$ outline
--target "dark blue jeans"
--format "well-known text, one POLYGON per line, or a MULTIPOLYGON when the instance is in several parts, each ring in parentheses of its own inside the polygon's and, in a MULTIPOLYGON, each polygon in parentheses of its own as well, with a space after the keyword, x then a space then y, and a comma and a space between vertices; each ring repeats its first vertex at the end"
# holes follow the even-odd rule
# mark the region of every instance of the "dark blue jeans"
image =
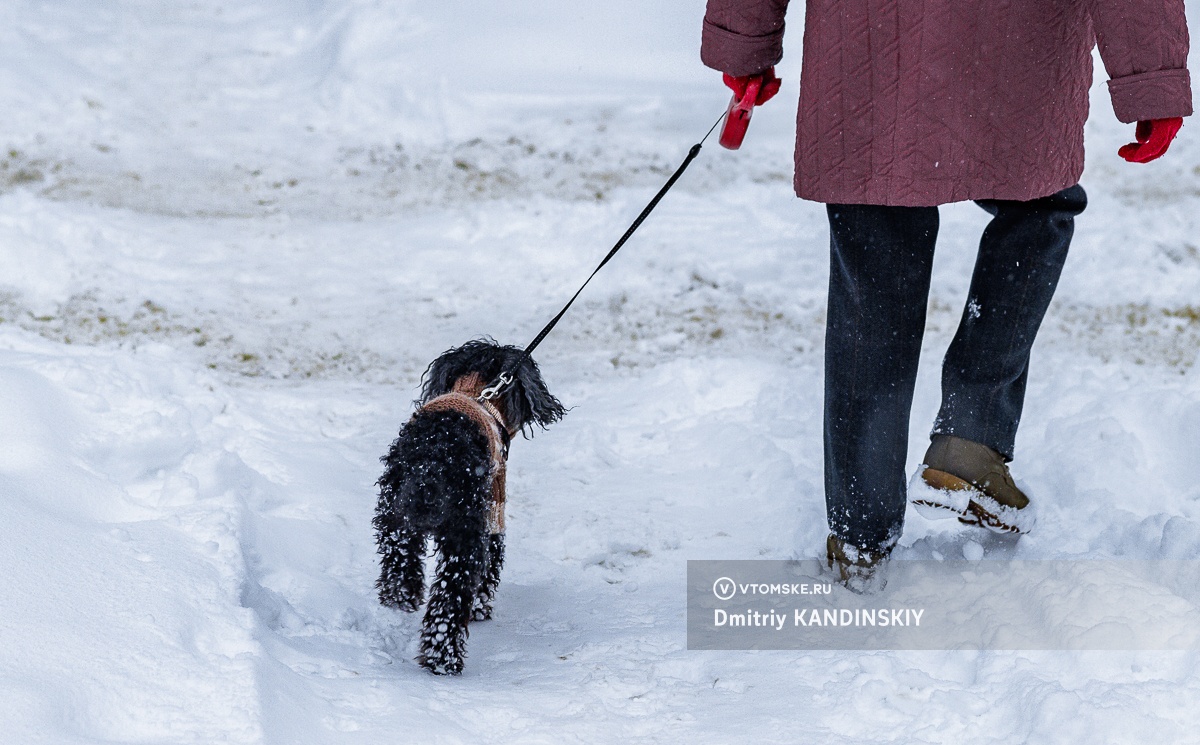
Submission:
MULTIPOLYGON (((909 418, 924 328, 939 215, 937 207, 898 207, 863 205, 827 205, 831 237, 831 266, 825 351, 824 459, 827 514, 831 531, 841 539, 862 548, 889 547, 901 533, 906 502, 906 466, 909 418)), ((1050 196, 1029 201, 980 200, 977 204, 994 216, 982 236, 966 308, 942 366, 942 405, 933 430, 986 444, 1010 460, 1022 408, 1032 344, 1058 282, 1072 236, 1074 218, 1087 206, 1086 194, 1078 184, 1050 196)))

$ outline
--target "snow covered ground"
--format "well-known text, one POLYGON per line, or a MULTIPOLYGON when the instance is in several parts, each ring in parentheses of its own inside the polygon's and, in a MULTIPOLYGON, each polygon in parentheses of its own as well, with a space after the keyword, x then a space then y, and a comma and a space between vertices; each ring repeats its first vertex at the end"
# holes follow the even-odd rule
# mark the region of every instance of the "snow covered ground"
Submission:
MULTIPOLYGON (((732 742, 1039 743, 1186 741, 1197 730, 1198 654, 1178 652, 690 652, 685 649, 684 567, 686 559, 814 557, 824 541, 819 410, 826 242, 822 208, 790 197, 790 128, 801 57, 797 19, 781 71, 786 93, 757 114, 746 148, 734 155, 712 145, 537 355, 552 388, 573 411, 546 434, 515 444, 510 469, 509 554, 494 621, 473 625, 465 676, 435 679, 412 663, 417 619, 376 606, 371 518, 380 456, 408 414, 421 370, 440 350, 482 333, 522 345, 569 294, 724 106, 724 88, 696 59, 702 4, 532 0, 464 9, 394 0, 10 0, 0 7, 0 709, 0 743, 732 742)), ((1200 142, 1189 124, 1164 162, 1134 167, 1114 155, 1132 129, 1114 122, 1104 88, 1096 86, 1084 184, 1092 198, 1037 350, 1015 468, 1042 506, 1039 529, 1016 544, 910 515, 898 557, 1196 559, 1200 549, 1200 142)), ((960 314, 984 213, 970 204, 945 207, 923 371, 914 408, 911 463, 916 466, 938 400, 937 365, 960 314)), ((1176 576, 1162 585, 1195 604, 1200 594, 1176 576)))

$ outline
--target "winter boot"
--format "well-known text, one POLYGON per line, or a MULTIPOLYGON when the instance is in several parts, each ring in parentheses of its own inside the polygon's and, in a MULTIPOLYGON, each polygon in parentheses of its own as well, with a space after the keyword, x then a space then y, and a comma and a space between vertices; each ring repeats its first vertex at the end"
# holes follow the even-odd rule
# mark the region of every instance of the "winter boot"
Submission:
POLYGON ((1029 499, 1015 484, 1003 456, 985 445, 950 435, 935 435, 920 468, 910 484, 910 500, 922 515, 931 518, 956 517, 965 524, 979 525, 1000 533, 1027 533, 1035 525, 1034 511, 1029 499))
POLYGON ((886 585, 886 568, 892 549, 872 550, 861 549, 845 542, 831 533, 827 539, 826 567, 833 573, 835 581, 858 594, 872 594, 883 590, 886 585))

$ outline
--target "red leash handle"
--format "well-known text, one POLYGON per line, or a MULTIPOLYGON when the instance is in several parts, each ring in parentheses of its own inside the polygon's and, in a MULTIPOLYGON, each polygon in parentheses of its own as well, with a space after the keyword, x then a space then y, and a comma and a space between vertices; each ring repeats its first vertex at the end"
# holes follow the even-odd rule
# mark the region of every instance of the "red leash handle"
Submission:
POLYGON ((744 95, 740 97, 735 93, 731 99, 719 139, 719 144, 729 150, 736 150, 740 148, 748 128, 753 109, 756 104, 763 81, 761 77, 755 77, 748 82, 744 95))
POLYGON ((735 92, 728 108, 719 141, 722 146, 733 151, 740 148, 748 127, 754 107, 763 105, 778 93, 782 83, 775 75, 773 66, 757 74, 745 76, 733 76, 727 73, 723 77, 723 82, 735 92))

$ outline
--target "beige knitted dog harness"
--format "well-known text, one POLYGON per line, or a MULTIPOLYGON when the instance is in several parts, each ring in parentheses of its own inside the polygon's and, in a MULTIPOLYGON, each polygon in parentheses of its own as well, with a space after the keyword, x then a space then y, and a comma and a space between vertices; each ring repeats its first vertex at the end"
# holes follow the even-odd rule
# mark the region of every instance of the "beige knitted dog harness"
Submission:
POLYGON ((490 479, 491 503, 488 519, 488 529, 491 534, 501 534, 505 531, 504 515, 507 442, 511 435, 499 410, 489 401, 480 401, 475 398, 484 382, 477 374, 473 373, 456 381, 453 391, 434 398, 421 408, 421 412, 451 411, 463 414, 487 436, 489 450, 492 460, 490 479))

